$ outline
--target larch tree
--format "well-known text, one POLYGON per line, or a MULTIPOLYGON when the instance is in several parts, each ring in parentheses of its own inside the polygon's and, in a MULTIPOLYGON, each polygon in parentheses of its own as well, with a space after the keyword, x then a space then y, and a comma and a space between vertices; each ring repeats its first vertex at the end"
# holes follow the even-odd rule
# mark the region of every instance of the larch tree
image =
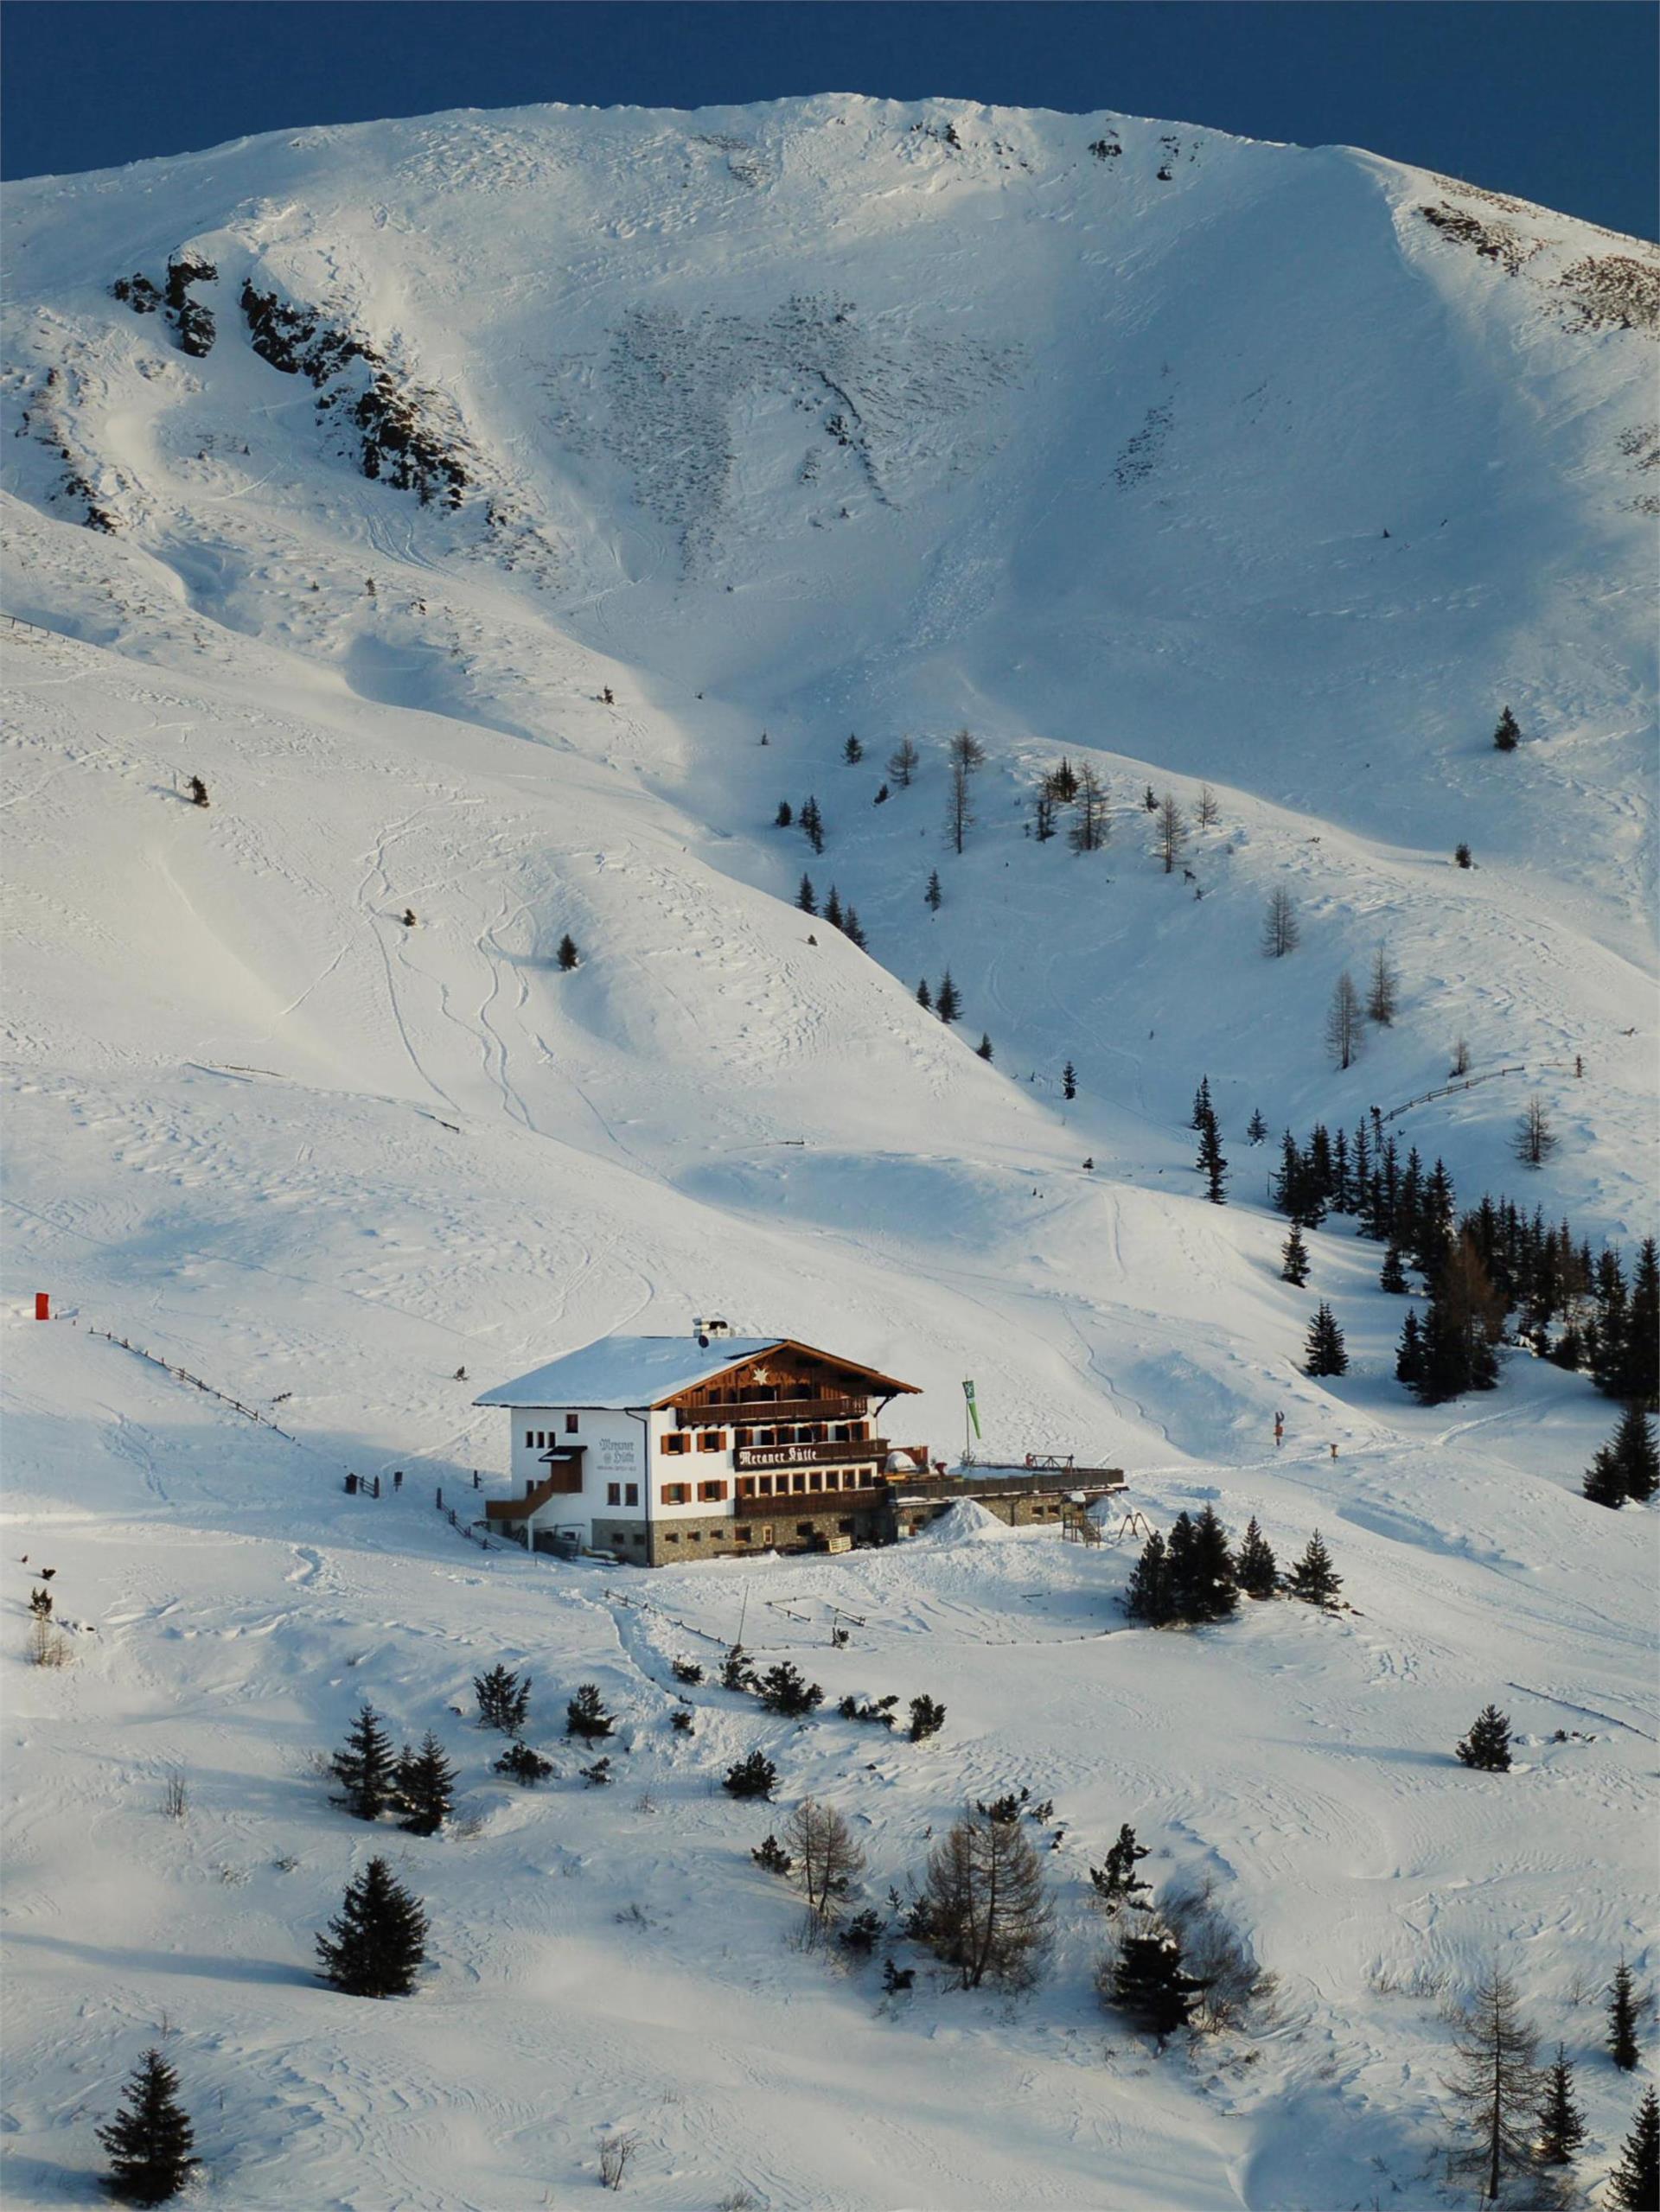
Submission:
POLYGON ((1076 853, 1089 853, 1100 850, 1108 840, 1109 825, 1108 790, 1104 781, 1088 763, 1077 775, 1074 816, 1068 834, 1069 845, 1076 853))
POLYGON ((921 759, 918 749, 910 737, 906 736, 891 755, 887 764, 889 775, 899 788, 909 788, 913 781, 921 759))
POLYGON ((1485 2199, 1499 2202, 1510 2183, 1532 2173, 1534 2124, 1541 2092, 1536 2034, 1523 2013, 1518 1995, 1508 1975, 1496 1962, 1488 1967, 1472 1999, 1453 2023, 1454 2071, 1446 2078, 1457 2138, 1448 2163, 1453 2173, 1475 2177, 1485 2199))
POLYGON ((965 850, 967 837, 975 820, 971 792, 972 768, 954 754, 949 765, 947 819, 947 832, 958 856, 965 850))
POLYGON ((1325 1041, 1333 1061, 1340 1070, 1349 1070, 1359 1055, 1363 1034, 1364 1017, 1360 995, 1350 974, 1345 970, 1341 973, 1335 986, 1326 1021, 1325 1041))
POLYGON ((1398 1005, 1399 993, 1399 976, 1390 959, 1386 948, 1380 946, 1376 952, 1370 978, 1366 1005, 1367 1018, 1377 1026, 1385 1027, 1392 1025, 1398 1005))
POLYGON ((1558 1151, 1560 1140, 1555 1131, 1542 1098, 1536 1093, 1529 1098, 1512 1135, 1512 1153, 1518 1162, 1530 1168, 1539 1169, 1558 1151))
POLYGON ((794 1811, 785 1826, 782 1841, 793 1861, 793 1876, 811 1913, 820 1922, 831 1922, 865 1868, 864 1853, 845 1817, 838 1808, 807 1796, 794 1811))
POLYGON ((1166 793, 1158 806, 1156 827, 1156 850, 1165 874, 1172 873, 1187 845, 1189 832, 1185 819, 1173 794, 1166 793))
POLYGON ((1213 788, 1207 784, 1202 787, 1197 807, 1197 819, 1201 828, 1215 827, 1220 818, 1220 809, 1216 795, 1213 788))
POLYGON ((1050 1939, 1051 1912, 1039 1859, 1018 1820, 1002 1820, 975 1812, 957 1820, 929 1857, 921 1900, 929 1948, 956 1972, 962 1989, 976 1988, 986 1982, 1006 1988, 1027 1987, 1037 1979, 1050 1939))
POLYGON ((1271 892, 1266 907, 1261 937, 1262 951, 1269 958, 1283 958, 1296 949, 1300 940, 1300 923, 1289 890, 1280 888, 1271 892))

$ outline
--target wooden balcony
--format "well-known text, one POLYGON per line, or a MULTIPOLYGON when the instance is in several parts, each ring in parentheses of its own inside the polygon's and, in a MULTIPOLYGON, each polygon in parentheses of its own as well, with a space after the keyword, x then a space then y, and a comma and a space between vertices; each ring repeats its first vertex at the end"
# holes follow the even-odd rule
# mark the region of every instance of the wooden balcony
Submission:
POLYGON ((792 1425, 815 1421, 840 1422, 869 1418, 869 1399, 803 1395, 755 1396, 737 1399, 725 1399, 706 1406, 675 1405, 676 1425, 680 1428, 792 1425))
POLYGON ((868 1485, 860 1488, 746 1496, 740 1494, 735 1500, 735 1514, 740 1520, 788 1520, 832 1514, 852 1514, 879 1507, 890 1495, 884 1486, 868 1485))

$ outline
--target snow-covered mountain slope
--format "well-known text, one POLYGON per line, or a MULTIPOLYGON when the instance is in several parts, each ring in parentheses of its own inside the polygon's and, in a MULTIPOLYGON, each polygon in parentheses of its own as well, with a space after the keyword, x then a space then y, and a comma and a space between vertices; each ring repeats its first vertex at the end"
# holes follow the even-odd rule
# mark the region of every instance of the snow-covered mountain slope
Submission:
MULTIPOLYGON (((11 1677, 16 2200, 74 2196, 133 2043, 164 2008, 226 2120, 208 2122, 217 2202, 531 2206, 578 2176, 600 2123, 639 2126, 643 2202, 846 2204, 1350 2204, 1386 2186, 1431 2204, 1440 2028, 1386 1986, 1510 1952, 1553 2036, 1595 2039, 1570 1997, 1643 1944, 1646 1516, 1585 1505, 1577 1478, 1612 1417, 1586 1381, 1513 1355, 1496 1396, 1425 1413, 1389 1378, 1401 1308, 1344 1223, 1315 1236, 1309 1290, 1286 1286, 1247 1118, 1347 1125, 1440 1085, 1460 1034, 1487 1083, 1393 1125, 1455 1175, 1621 1241, 1654 1230, 1654 248, 1358 153, 1256 146, 1176 125, 830 98, 697 116, 536 110, 272 137, 128 171, 11 188, 4 389, 7 646, 8 1295, 49 1288, 82 1325, 12 1329, 10 1632, 44 1542, 96 1659, 11 1677), (1155 1521, 1201 1495, 1289 1546, 1325 1528, 1361 1616, 1339 1625, 1273 1611, 1204 1639, 1108 1635, 1123 1565, 1036 1539, 630 1581, 468 1549, 429 1503, 506 1453, 474 1390, 625 1324, 672 1330, 712 1310, 846 1350, 923 1384, 914 1433, 948 1448, 974 1375, 993 1446, 1121 1463, 1155 1521), (868 1815, 878 1896, 965 1794, 1028 1780, 1069 1824, 1057 1976, 1018 2015, 932 1996, 900 2018, 781 1946, 785 1911, 749 1863, 752 1822, 709 1786, 757 1724, 716 1694, 689 1748, 665 1728, 666 1615, 724 1639, 749 1596, 746 1641, 813 1660, 824 1631, 763 1607, 854 1591, 873 1627, 828 1686, 942 1695, 954 1727, 928 1755, 879 1756, 843 1724, 779 1741, 786 1777, 868 1815), (418 1731, 499 1652, 530 1661, 548 1733, 574 1680, 598 1673, 639 1731, 627 1792, 508 1796, 452 1719, 479 1836, 407 1848, 439 1926, 440 1972, 417 2002, 372 2013, 308 1986, 309 1940, 363 1845, 295 1765, 367 1694, 418 1731), (1095 2010, 1082 1870, 1122 1818, 1222 1885, 1289 1992, 1285 2031, 1218 2071, 1152 2066, 1095 2010), (1108 778, 1113 837, 1098 853, 1023 836, 1034 779, 1064 755, 1108 778), (1384 945, 1402 976, 1400 1016, 1340 1074, 1320 1038, 1333 980, 1384 945), (1531 1741, 1513 1787, 1463 1775, 1446 1747, 1491 1696, 1531 1741), (95 1325, 283 1416, 287 1446, 86 1335, 95 1325), (1229 1208, 1201 1202, 1186 1110, 1208 1071, 1235 1174, 1229 1208), (1151 853, 1146 784, 1218 809, 1170 876, 1151 853), (966 723, 986 747, 964 852, 945 838, 946 740, 966 723), (1320 1384, 1297 1367, 1314 1298, 1337 1309, 1354 1370, 1320 1384), (1510 1160, 1511 1125, 1536 1091, 1563 1141, 1537 1175, 1510 1160), (802 869, 859 909, 870 954, 793 904, 802 869), (158 1831, 150 1802, 169 1763, 192 1773, 194 1827, 158 1831), (1285 961, 1256 949, 1264 900, 1295 896, 1303 942, 1285 961), (345 1466, 412 1471, 401 1501, 347 1509, 345 1466), (965 998, 954 1033, 915 1003, 948 966, 965 998), (827 822, 821 857, 773 815, 813 794, 827 822), (872 803, 906 735, 917 776, 872 803)), ((1599 2139, 1623 2126, 1622 2085, 1596 2082, 1599 2139)))

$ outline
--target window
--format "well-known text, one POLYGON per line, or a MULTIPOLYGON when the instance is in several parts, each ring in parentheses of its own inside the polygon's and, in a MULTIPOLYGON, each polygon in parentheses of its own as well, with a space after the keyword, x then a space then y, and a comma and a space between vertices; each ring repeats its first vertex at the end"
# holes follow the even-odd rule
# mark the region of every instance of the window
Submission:
POLYGON ((772 1446, 776 1441, 775 1431, 769 1429, 763 1429, 757 1431, 757 1443, 763 1446, 772 1446))
POLYGON ((735 1432, 735 1444, 740 1448, 747 1448, 752 1444, 754 1437, 754 1431, 747 1428, 739 1428, 735 1432))
POLYGON ((769 1496, 774 1494, 775 1478, 769 1475, 764 1475, 757 1478, 758 1494, 764 1496, 769 1496))
POLYGON ((852 1518, 840 1519, 837 1524, 840 1532, 850 1535, 854 1533, 855 1524, 852 1518))
POLYGON ((796 1532, 799 1536, 809 1539, 814 1533, 814 1524, 808 1520, 796 1523, 796 1532))
POLYGON ((801 1493, 805 1487, 805 1476, 800 1473, 795 1473, 789 1477, 789 1487, 791 1491, 797 1494, 801 1493))
POLYGON ((617 1483, 610 1483, 607 1488, 607 1504, 615 1507, 621 1504, 621 1485, 617 1483))
POLYGON ((678 1533, 665 1533, 663 1540, 666 1544, 678 1545, 680 1541, 680 1536, 678 1533))
POLYGON ((735 1539, 738 1544, 749 1545, 752 1539, 752 1532, 749 1527, 740 1526, 734 1530, 735 1539))
POLYGON ((637 1483, 631 1482, 625 1485, 625 1502, 628 1506, 637 1507, 639 1501, 639 1487, 637 1483))
POLYGON ((774 1539, 773 1524, 763 1524, 759 1527, 758 1539, 762 1544, 770 1546, 774 1539))
POLYGON ((739 1477, 737 1487, 737 1495, 741 1498, 749 1498, 756 1495, 756 1485, 755 1477, 739 1477))
POLYGON ((848 1441, 851 1433, 849 1425, 844 1423, 836 1425, 833 1431, 834 1441, 848 1441))
POLYGON ((666 1434, 661 1440, 662 1450, 668 1455, 684 1453, 688 1448, 689 1438, 685 1433, 677 1433, 666 1434))
POLYGON ((666 1505, 679 1505, 690 1502, 690 1485, 686 1483, 667 1483, 661 1486, 661 1502, 666 1505))
POLYGON ((699 1433, 698 1448, 700 1452, 711 1452, 718 1451, 723 1448, 724 1437, 721 1431, 707 1431, 699 1433))
POLYGON ((698 1485, 698 1495, 700 1501, 724 1501, 727 1495, 727 1487, 725 1481, 704 1481, 698 1485))
POLYGON ((578 1415, 575 1412, 567 1412, 565 1417, 565 1430, 567 1434, 578 1433, 578 1415))
POLYGON ((808 1487, 810 1491, 817 1492, 822 1490, 824 1481, 822 1473, 815 1471, 809 1475, 808 1481, 808 1487))

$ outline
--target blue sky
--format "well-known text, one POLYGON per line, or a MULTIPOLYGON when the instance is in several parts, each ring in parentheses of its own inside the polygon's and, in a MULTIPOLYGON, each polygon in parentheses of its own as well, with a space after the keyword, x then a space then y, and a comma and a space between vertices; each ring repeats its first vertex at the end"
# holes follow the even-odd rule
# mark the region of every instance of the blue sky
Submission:
POLYGON ((707 0, 706 4, 404 0, 6 0, 0 103, 0 174, 9 177, 107 166, 276 128, 531 101, 679 105, 732 103, 836 89, 909 99, 936 94, 1082 112, 1105 106, 1271 138, 1358 144, 1650 237, 1655 234, 1660 10, 1634 0, 1144 0, 1132 6, 1064 0, 959 5, 953 0, 707 0))

